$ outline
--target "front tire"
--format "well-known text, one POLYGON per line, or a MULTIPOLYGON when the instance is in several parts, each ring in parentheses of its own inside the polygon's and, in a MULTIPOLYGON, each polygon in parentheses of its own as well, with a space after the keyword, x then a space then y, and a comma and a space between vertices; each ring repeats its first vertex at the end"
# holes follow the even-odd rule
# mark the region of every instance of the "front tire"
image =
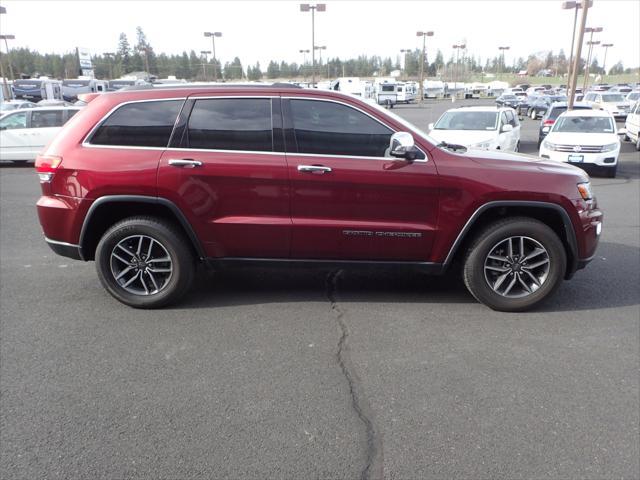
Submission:
POLYGON ((491 224, 478 233, 468 250, 464 264, 463 275, 464 282, 471 294, 480 302, 497 311, 512 312, 524 311, 532 308, 544 300, 557 289, 564 277, 567 262, 565 249, 558 235, 545 224, 535 219, 524 217, 504 219, 491 224))
POLYGON ((531 109, 530 112, 530 117, 533 121, 534 120, 537 118, 537 113, 535 109, 531 109))
POLYGON ((178 301, 188 290, 192 282, 195 268, 193 256, 188 246, 188 241, 176 227, 166 221, 153 217, 131 217, 115 224, 103 235, 96 249, 95 259, 98 276, 105 289, 120 302, 135 308, 159 308, 178 301))

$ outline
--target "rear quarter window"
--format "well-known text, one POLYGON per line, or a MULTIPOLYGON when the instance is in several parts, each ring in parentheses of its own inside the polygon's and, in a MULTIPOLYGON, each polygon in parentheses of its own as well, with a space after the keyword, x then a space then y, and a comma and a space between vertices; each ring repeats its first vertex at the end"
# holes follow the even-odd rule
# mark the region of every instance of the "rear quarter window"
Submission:
POLYGON ((168 143, 177 116, 184 101, 179 100, 154 101, 136 102, 122 105, 101 123, 89 141, 93 145, 124 146, 155 147, 166 147, 168 143))

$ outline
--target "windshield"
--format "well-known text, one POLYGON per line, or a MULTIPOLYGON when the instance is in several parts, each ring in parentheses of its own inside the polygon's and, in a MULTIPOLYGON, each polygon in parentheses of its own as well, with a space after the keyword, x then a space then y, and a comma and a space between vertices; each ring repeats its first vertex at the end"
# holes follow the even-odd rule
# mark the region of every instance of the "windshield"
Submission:
POLYGON ((630 93, 627 98, 632 101, 638 100, 640 97, 640 92, 632 92, 634 93, 630 93))
POLYGON ((514 95, 503 95, 503 99, 506 100, 513 100, 518 98, 514 95))
POLYGON ((606 103, 617 102, 625 101, 623 95, 619 94, 605 94, 607 95, 602 95, 602 101, 606 103))
POLYGON ((1 104, 0 105, 0 111, 8 111, 16 109, 18 109, 19 105, 20 104, 3 103, 1 104))
POLYGON ((559 118, 556 122, 553 128, 552 132, 588 133, 613 133, 614 131, 612 120, 608 117, 582 117, 569 116, 559 118))
POLYGON ((495 130, 497 127, 498 116, 497 112, 459 111, 450 111, 442 115, 433 128, 439 130, 495 130))

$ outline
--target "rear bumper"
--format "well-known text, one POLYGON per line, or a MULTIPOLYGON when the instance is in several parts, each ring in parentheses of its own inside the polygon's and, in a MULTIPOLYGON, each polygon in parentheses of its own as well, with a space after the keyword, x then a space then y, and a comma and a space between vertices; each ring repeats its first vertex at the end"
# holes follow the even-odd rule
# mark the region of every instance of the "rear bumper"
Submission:
POLYGON ((77 260, 84 260, 82 256, 81 250, 81 246, 54 240, 45 237, 45 240, 51 249, 58 255, 70 258, 77 260))

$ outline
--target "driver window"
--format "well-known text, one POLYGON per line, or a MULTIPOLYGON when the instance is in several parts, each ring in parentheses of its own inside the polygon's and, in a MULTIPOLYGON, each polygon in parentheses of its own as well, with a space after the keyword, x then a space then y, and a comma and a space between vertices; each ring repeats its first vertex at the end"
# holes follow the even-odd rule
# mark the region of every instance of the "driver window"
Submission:
POLYGON ((18 129, 22 129, 26 128, 27 124, 26 116, 26 112, 19 112, 7 116, 0 120, 0 130, 18 129))

